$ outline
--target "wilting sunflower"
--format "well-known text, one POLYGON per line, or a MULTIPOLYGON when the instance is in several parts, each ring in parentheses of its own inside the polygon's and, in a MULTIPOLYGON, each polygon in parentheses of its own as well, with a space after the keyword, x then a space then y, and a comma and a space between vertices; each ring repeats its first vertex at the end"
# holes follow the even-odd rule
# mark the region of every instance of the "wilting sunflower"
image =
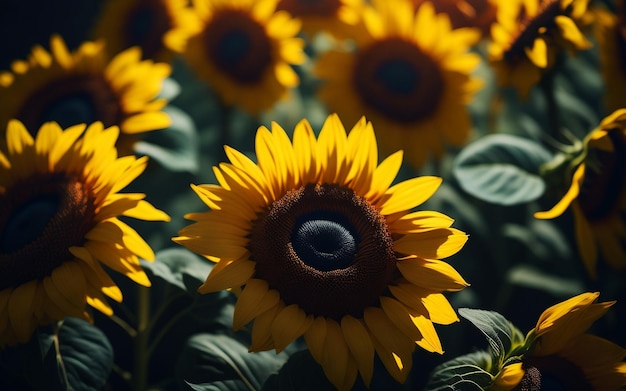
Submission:
POLYGON ((415 344, 429 351, 442 353, 442 346, 432 323, 448 324, 459 320, 441 291, 459 291, 468 285, 450 265, 440 260, 456 253, 466 243, 467 235, 451 227, 452 219, 435 211, 412 211, 436 191, 442 179, 436 177, 418 177, 391 186, 401 165, 402 151, 389 156, 379 166, 376 140, 372 126, 362 118, 347 135, 337 115, 327 117, 317 139, 306 119, 297 124, 291 141, 283 129, 274 122, 271 131, 264 127, 259 128, 256 138, 257 164, 233 148, 225 147, 230 163, 222 163, 213 169, 220 185, 192 186, 211 211, 186 215, 197 222, 181 230, 175 241, 217 263, 199 291, 203 293, 244 286, 235 307, 234 328, 238 330, 253 320, 251 351, 274 349, 279 352, 302 334, 313 357, 321 364, 328 379, 340 390, 350 389, 359 371, 366 385, 371 381, 375 351, 393 377, 402 383, 407 377, 415 344))
POLYGON ((542 313, 534 329, 528 333, 525 344, 529 347, 520 357, 502 368, 489 390, 496 391, 553 389, 582 390, 602 390, 611 391, 623 390, 626 385, 626 350, 605 339, 585 333, 597 319, 604 315, 615 302, 595 303, 600 293, 583 293, 551 307, 542 313))
POLYGON ((626 268, 626 251, 622 243, 626 238, 626 226, 623 215, 626 210, 626 109, 620 109, 603 119, 599 126, 584 141, 587 150, 585 160, 576 168, 571 181, 571 185, 561 200, 551 210, 535 213, 536 218, 551 219, 562 215, 568 208, 572 210, 575 222, 576 239, 579 251, 588 272, 592 277, 596 277, 596 269, 599 252, 607 263, 614 268, 626 268))
POLYGON ((420 6, 425 2, 430 2, 434 5, 436 13, 446 13, 449 17, 453 28, 470 27, 475 27, 480 29, 482 37, 488 37, 490 34, 491 25, 495 22, 496 18, 497 3, 493 0, 411 0, 416 8, 420 6))
POLYGON ((488 51, 489 59, 500 85, 515 87, 522 97, 527 97, 532 87, 538 83, 544 73, 554 65, 558 51, 567 50, 571 52, 590 48, 591 44, 585 37, 577 24, 587 11, 588 0, 510 0, 499 2, 497 13, 497 21, 492 25, 491 34, 492 39, 488 51))
POLYGON ((161 109, 167 104, 166 100, 157 98, 164 79, 171 73, 170 65, 141 59, 141 51, 137 47, 126 50, 109 60, 105 52, 103 41, 85 41, 75 52, 70 52, 60 36, 52 36, 49 52, 39 45, 34 47, 28 59, 15 61, 12 65, 12 72, 0 72, 0 127, 4 128, 10 119, 15 118, 23 122, 27 129, 34 130, 47 121, 54 121, 65 127, 80 123, 102 122, 106 126, 119 126, 121 134, 118 145, 121 154, 130 154, 138 134, 165 128, 170 125, 170 117, 161 109))
POLYGON ((449 18, 444 14, 435 14, 432 4, 424 3, 415 13, 408 1, 387 2, 374 0, 375 8, 371 6, 366 8, 363 14, 365 27, 357 37, 357 47, 355 51, 332 50, 322 54, 315 66, 315 73, 323 80, 318 94, 331 110, 337 112, 348 121, 357 121, 360 116, 365 115, 377 126, 385 130, 384 137, 379 138, 383 151, 392 151, 402 148, 407 148, 409 162, 419 168, 429 155, 440 156, 446 144, 458 146, 464 143, 470 134, 471 122, 466 106, 482 84, 470 75, 480 60, 478 55, 468 51, 471 45, 477 42, 480 33, 475 29, 461 29, 451 30, 449 18))
POLYGON ((298 86, 299 78, 292 67, 293 64, 301 64, 305 59, 303 50, 304 41, 296 36, 300 31, 301 23, 284 11, 275 11, 277 0, 240 0, 236 1, 214 0, 193 0, 193 9, 197 17, 197 21, 191 33, 185 28, 173 29, 171 35, 179 41, 187 41, 185 57, 198 76, 209 84, 227 105, 237 105, 254 115, 269 108, 280 99, 288 98, 291 87, 298 86))
MULTIPOLYGON (((106 42, 106 50, 110 55, 114 55, 130 47, 137 46, 141 48, 144 57, 156 60, 167 61, 171 59, 172 52, 164 43, 164 39, 170 39, 168 32, 176 28, 185 28, 193 23, 191 12, 188 6, 188 0, 111 0, 106 2, 94 28, 94 34, 98 39, 103 38, 106 42)), ((184 42, 172 42, 170 46, 177 47, 184 46, 184 42)))
POLYGON ((319 1, 299 0, 279 0, 277 6, 277 10, 284 10, 302 21, 302 30, 311 38, 318 32, 326 32, 338 38, 342 38, 346 37, 347 33, 346 29, 354 25, 359 21, 361 8, 363 4, 363 0, 323 0, 319 1))
POLYGON ((146 220, 168 221, 170 217, 144 200, 145 194, 118 192, 136 178, 146 167, 147 159, 130 156, 118 158, 115 145, 119 132, 117 126, 105 129, 100 121, 91 125, 75 125, 64 130, 55 122, 44 123, 34 138, 20 121, 11 120, 7 126, 5 151, 0 152, 0 346, 26 342, 37 326, 50 323, 68 316, 90 319, 86 304, 108 315, 113 314, 106 297, 121 302, 122 293, 103 268, 101 264, 125 275, 139 284, 149 286, 150 282, 139 264, 139 258, 152 260, 154 255, 149 245, 128 225, 118 218, 123 216, 146 220))
POLYGON ((600 7, 593 7, 592 12, 594 21, 595 33, 600 51, 600 59, 602 75, 604 80, 605 92, 605 99, 604 103, 609 111, 613 111, 626 106, 626 99, 623 92, 626 88, 626 7, 623 1, 616 1, 616 6, 617 14, 600 7))

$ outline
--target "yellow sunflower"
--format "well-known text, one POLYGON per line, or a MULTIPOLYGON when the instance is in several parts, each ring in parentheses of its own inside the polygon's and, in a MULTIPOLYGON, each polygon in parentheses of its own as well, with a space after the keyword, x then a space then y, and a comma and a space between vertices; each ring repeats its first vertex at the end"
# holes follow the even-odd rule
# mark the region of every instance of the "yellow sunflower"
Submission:
MULTIPOLYGON (((162 61, 170 61, 172 56, 172 50, 165 46, 164 41, 169 36, 168 32, 174 28, 186 28, 193 17, 189 9, 187 0, 110 0, 105 3, 94 28, 94 36, 106 40, 106 50, 112 56, 130 47, 137 46, 141 48, 144 57, 162 61)), ((173 41, 169 46, 174 47, 179 47, 185 43, 173 41)))
POLYGON ((150 282, 140 265, 139 258, 152 260, 154 255, 149 245, 128 225, 117 217, 124 216, 147 220, 169 221, 169 217, 144 200, 144 193, 118 193, 146 168, 147 159, 130 156, 118 158, 115 145, 119 132, 117 126, 105 129, 100 121, 89 126, 75 125, 64 130, 54 121, 43 124, 34 138, 20 121, 10 120, 6 133, 6 149, 0 152, 0 346, 26 342, 37 326, 50 323, 68 316, 91 319, 86 310, 86 304, 108 315, 113 314, 106 297, 119 302, 123 299, 121 291, 106 273, 101 264, 125 275, 139 284, 149 286, 150 282))
POLYGON ((443 154, 445 144, 458 146, 467 141, 471 128, 471 121, 466 107, 482 83, 470 75, 481 59, 478 55, 467 50, 479 39, 479 30, 466 28, 451 30, 449 18, 444 14, 435 14, 432 4, 424 3, 415 13, 408 1, 389 2, 374 1, 375 8, 371 6, 364 10, 363 19, 366 28, 358 30, 364 33, 357 36, 357 47, 355 51, 332 50, 321 55, 315 66, 315 72, 322 81, 318 96, 329 108, 347 120, 356 122, 360 116, 365 115, 379 128, 385 129, 384 137, 379 138, 383 151, 392 151, 402 148, 407 148, 409 163, 419 168, 431 154, 436 157, 443 154))
POLYGON ((489 37, 491 26, 496 21, 496 12, 498 3, 494 0, 411 0, 416 8, 427 2, 432 2, 437 13, 445 13, 449 16, 452 28, 471 27, 475 27, 480 29, 482 37, 489 37))
POLYGON ((622 215, 626 210, 626 109, 620 109, 603 119, 599 126, 584 141, 587 151, 584 161, 576 168, 569 189, 560 201, 550 210, 535 213, 536 218, 551 219, 562 215, 568 208, 572 210, 575 222, 576 239, 579 251, 589 274, 595 279, 598 253, 614 268, 626 268, 626 252, 623 243, 626 238, 626 225, 622 215))
POLYGON ((197 17, 196 22, 186 27, 172 30, 170 34, 171 39, 179 42, 186 41, 185 57, 198 76, 209 84, 226 105, 236 105, 254 115, 271 108, 276 101, 289 97, 290 88, 299 85, 299 78, 291 65, 300 64, 306 59, 303 51, 304 41, 296 36, 300 31, 301 23, 284 11, 275 11, 277 0, 239 0, 235 1, 217 0, 193 0, 193 9, 197 17))
POLYGON ((0 127, 4 128, 10 119, 15 118, 23 122, 28 129, 37 129, 46 121, 54 121, 65 127, 81 123, 102 122, 106 126, 118 125, 122 134, 118 146, 121 154, 130 154, 137 134, 169 127, 171 118, 161 109, 167 104, 166 100, 157 98, 164 80, 172 72, 169 64, 154 62, 150 60, 141 60, 141 51, 137 47, 126 50, 109 60, 105 52, 103 41, 85 41, 75 52, 70 52, 60 36, 52 36, 49 52, 39 45, 34 47, 28 59, 15 61, 12 65, 12 71, 0 72, 0 127))
POLYGON ((217 263, 199 291, 203 293, 244 286, 235 306, 233 325, 238 330, 253 320, 251 351, 274 349, 279 352, 302 334, 312 355, 321 365, 328 379, 340 390, 350 389, 359 371, 366 385, 371 381, 375 352, 396 381, 404 382, 412 364, 412 354, 416 344, 428 351, 442 353, 442 346, 432 323, 448 324, 459 320, 442 292, 462 290, 467 284, 453 267, 439 259, 456 254, 466 241, 467 235, 451 226, 453 220, 438 212, 413 209, 428 199, 442 182, 439 177, 418 177, 391 186, 401 165, 402 151, 395 152, 378 165, 377 144, 372 125, 363 118, 347 134, 337 114, 326 119, 317 139, 306 119, 296 125, 291 142, 285 131, 274 122, 271 130, 260 126, 256 138, 257 164, 233 148, 225 147, 230 163, 222 163, 213 170, 220 184, 193 186, 194 191, 212 211, 187 214, 195 223, 181 230, 176 242, 217 263))
POLYGON ((534 329, 529 332, 526 338, 529 349, 519 359, 502 368, 490 390, 497 391, 547 389, 588 390, 623 390, 626 385, 626 350, 605 339, 585 333, 597 319, 604 315, 615 302, 595 303, 600 293, 583 293, 549 308, 541 315, 534 329))
POLYGON ((338 38, 345 38, 350 26, 354 25, 359 21, 361 9, 363 5, 363 0, 321 0, 317 1, 301 0, 279 0, 276 9, 286 11, 296 18, 302 20, 302 29, 310 38, 319 32, 326 32, 338 38))
POLYGON ((587 40, 577 24, 586 13, 589 0, 511 0, 499 2, 496 22, 491 27, 491 41, 488 50, 489 59, 500 85, 515 87, 522 97, 527 97, 531 89, 541 78, 543 73, 551 68, 555 61, 557 51, 566 49, 573 53, 577 50, 589 49, 592 44, 587 40))
POLYGON ((594 22, 594 30, 600 51, 600 60, 602 75, 604 80, 605 92, 605 98, 604 102, 606 107, 610 112, 626 106, 626 99, 623 92, 626 88, 626 7, 623 1, 616 1, 617 14, 596 6, 592 11, 594 22))

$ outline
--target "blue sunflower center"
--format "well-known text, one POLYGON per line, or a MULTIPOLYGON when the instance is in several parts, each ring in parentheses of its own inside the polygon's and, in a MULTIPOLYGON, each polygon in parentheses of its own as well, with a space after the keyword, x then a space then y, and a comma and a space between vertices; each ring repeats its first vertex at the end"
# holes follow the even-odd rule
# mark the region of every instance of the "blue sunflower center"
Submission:
MULTIPOLYGON (((525 372, 520 384, 514 389, 520 391, 563 391, 570 390, 591 391, 595 389, 586 377, 583 370, 565 358, 557 355, 549 355, 551 356, 535 357, 524 360, 523 367, 525 372)), ((594 360, 591 356, 589 360, 594 360)))
POLYGON ((365 199, 355 193, 352 189, 332 184, 310 184, 288 192, 275 202, 253 223, 248 248, 255 263, 255 277, 267 281, 269 285, 280 293, 281 298, 287 305, 295 304, 308 314, 328 317, 339 320, 347 314, 360 317, 366 307, 379 305, 379 297, 387 291, 389 284, 395 279, 396 261, 392 238, 385 218, 365 199))
POLYGON ((60 201, 58 195, 54 194, 32 199, 14 211, 9 218, 0 237, 0 253, 11 253, 30 243, 40 236, 52 217, 57 213, 60 201))
POLYGON ((355 89, 359 96, 367 106, 394 121, 407 124, 421 121, 433 115, 438 108, 444 94, 445 85, 442 72, 438 63, 421 49, 416 43, 395 37, 391 37, 374 43, 360 50, 357 55, 352 80, 355 89))
POLYGON ((263 26, 245 11, 231 9, 218 11, 206 27, 203 35, 207 48, 208 60, 215 65, 218 69, 237 83, 246 84, 258 83, 269 69, 272 61, 272 45, 263 26))
POLYGON ((357 250, 358 238, 354 228, 340 216, 334 216, 328 213, 316 212, 312 216, 308 216, 296 225, 292 239, 292 246, 297 255, 304 263, 321 271, 327 271, 346 268, 352 263, 357 250))
POLYGON ((109 84, 102 76, 76 74, 59 79, 41 87, 29 96, 16 117, 23 122, 27 129, 32 131, 38 129, 44 122, 54 121, 60 124, 63 128, 82 123, 91 123, 95 121, 102 121, 106 127, 121 123, 122 115, 121 103, 109 84))
POLYGON ((17 286, 32 280, 41 279, 49 275, 53 270, 64 262, 75 258, 68 249, 73 246, 81 246, 85 240, 85 234, 94 226, 95 198, 89 188, 80 178, 62 173, 47 173, 37 175, 10 185, 0 197, 0 290, 17 286))

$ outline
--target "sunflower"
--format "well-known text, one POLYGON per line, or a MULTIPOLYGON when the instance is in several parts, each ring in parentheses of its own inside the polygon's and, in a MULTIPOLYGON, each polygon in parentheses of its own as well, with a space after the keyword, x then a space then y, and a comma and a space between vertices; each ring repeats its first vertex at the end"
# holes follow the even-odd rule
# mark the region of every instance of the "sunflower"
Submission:
POLYGON ((418 177, 391 186, 401 164, 402 151, 396 152, 377 165, 378 153, 373 127, 363 117, 347 135, 339 117, 333 114, 327 118, 317 138, 306 119, 295 126, 292 143, 281 126, 273 122, 271 130, 260 126, 256 138, 257 164, 238 151, 225 147, 230 163, 222 163, 213 169, 220 185, 192 186, 211 211, 186 215, 196 223, 182 229, 175 241, 217 263, 199 290, 203 293, 244 286, 235 306, 233 325, 238 330, 253 320, 251 351, 275 349, 278 353, 302 334, 313 357, 321 364, 328 379, 340 390, 350 389, 359 371, 366 385, 371 381, 375 351, 393 377, 402 383, 407 377, 415 344, 431 352, 442 353, 442 346, 432 323, 448 324, 459 320, 442 292, 460 290, 468 285, 449 264, 439 260, 456 253, 466 242, 467 235, 451 226, 452 219, 435 211, 410 211, 431 197, 441 183, 439 177, 418 177))
POLYGON ((387 152, 406 147, 410 151, 408 155, 409 163, 419 168, 431 154, 437 157, 443 154, 445 144, 462 145, 470 135, 471 121, 466 107, 482 83, 469 75, 480 61, 478 54, 467 52, 471 45, 477 42, 480 33, 475 29, 461 29, 451 30, 449 18, 444 14, 435 14, 432 4, 426 2, 414 13, 408 1, 389 2, 374 1, 375 8, 371 6, 364 10, 364 33, 357 36, 357 47, 355 51, 330 50, 321 55, 315 66, 315 72, 322 81, 318 96, 333 110, 349 121, 356 121, 364 114, 377 126, 385 129, 385 136, 381 138, 381 148, 387 152))
POLYGON ((549 389, 588 390, 622 390, 626 385, 626 362, 622 362, 626 355, 626 350, 607 340, 584 332, 616 302, 595 303, 600 293, 584 293, 552 306, 543 312, 534 328, 527 335, 525 344, 529 347, 518 359, 511 361, 501 369, 490 389, 496 391, 543 389, 554 387, 549 389))
POLYGON ((301 23, 284 11, 274 11, 278 0, 240 0, 236 1, 214 0, 193 0, 193 9, 198 20, 190 27, 174 29, 169 34, 178 41, 187 41, 184 56, 197 75, 211 86, 226 105, 236 105, 256 116, 260 111, 269 109, 277 100, 289 98, 289 89, 299 84, 299 78, 291 64, 301 64, 305 59, 303 50, 304 41, 296 36, 300 31, 301 23))
MULTIPOLYGON (((111 0, 106 2, 94 28, 93 35, 106 40, 106 50, 110 55, 114 55, 130 47, 137 46, 141 48, 143 55, 147 58, 163 61, 170 61, 173 53, 164 43, 164 39, 168 39, 170 30, 178 28, 185 28, 189 26, 189 20, 193 24, 187 0, 111 0)), ((173 41, 169 46, 179 47, 185 43, 173 41)))
POLYGON ((497 3, 493 0, 412 0, 413 4, 417 8, 426 2, 432 2, 437 13, 445 13, 449 16, 452 28, 475 27, 480 29, 482 37, 489 37, 490 33, 491 25, 495 22, 496 18, 497 3))
POLYGON ((559 50, 566 49, 573 53, 577 50, 583 50, 591 47, 591 43, 587 40, 577 24, 586 13, 589 0, 511 0, 499 3, 496 22, 491 27, 491 41, 488 50, 489 59, 500 85, 515 87, 522 97, 527 97, 532 87, 539 82, 543 74, 554 65, 559 50))
POLYGON ((589 134, 584 142, 587 150, 584 161, 576 168, 569 188, 561 200, 551 210, 535 213, 535 218, 552 219, 561 215, 570 207, 574 215, 576 239, 579 252, 590 275, 595 278, 598 253, 614 268, 626 268, 626 252, 622 244, 626 237, 626 227, 623 216, 626 211, 626 109, 620 109, 603 119, 599 127, 589 134))
POLYGON ((68 316, 90 319, 86 304, 108 315, 113 314, 106 297, 119 302, 123 299, 121 291, 107 274, 101 264, 125 275, 140 285, 149 286, 150 282, 139 264, 139 258, 152 260, 154 255, 149 245, 128 225, 118 218, 124 216, 147 220, 169 221, 169 217, 144 200, 144 193, 118 193, 146 168, 147 159, 130 156, 118 158, 115 144, 120 130, 116 127, 104 129, 102 123, 75 125, 64 130, 54 121, 43 124, 34 138, 19 120, 10 120, 6 132, 6 149, 0 152, 0 346, 26 342, 38 326, 48 324, 68 316))
POLYGON ((602 75, 604 80, 605 92, 605 106, 610 112, 626 106, 626 101, 622 92, 626 89, 626 7, 623 1, 616 1, 617 14, 596 6, 592 11, 594 18, 594 30, 600 51, 600 60, 602 75))
POLYGON ((12 72, 0 72, 0 127, 5 127, 9 120, 15 118, 23 122, 27 129, 35 130, 48 121, 54 121, 65 127, 81 123, 103 122, 104 126, 119 126, 121 133, 118 146, 123 154, 130 154, 138 134, 169 127, 171 118, 161 109, 167 104, 166 100, 157 98, 164 80, 171 73, 170 65, 141 59, 141 50, 136 47, 122 52, 109 61, 105 53, 103 41, 85 41, 75 52, 70 52, 60 36, 52 36, 50 44, 50 53, 40 46, 34 46, 28 59, 15 61, 12 65, 12 72))
POLYGON ((350 26, 356 25, 360 18, 360 12, 363 2, 362 0, 323 0, 319 1, 297 0, 279 0, 276 9, 286 11, 302 21, 302 29, 311 39, 316 33, 324 31, 338 38, 345 38, 350 26))

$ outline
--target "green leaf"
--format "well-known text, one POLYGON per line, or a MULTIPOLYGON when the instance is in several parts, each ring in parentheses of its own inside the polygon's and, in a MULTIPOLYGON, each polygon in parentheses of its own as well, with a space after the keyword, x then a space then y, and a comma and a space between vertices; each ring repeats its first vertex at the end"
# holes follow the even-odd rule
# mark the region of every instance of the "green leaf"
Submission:
POLYGON ((284 352, 277 354, 273 351, 249 353, 247 346, 237 339, 230 335, 201 333, 195 335, 188 339, 179 358, 176 369, 178 381, 182 389, 190 386, 195 390, 203 391, 208 390, 239 390, 244 391, 259 390, 267 378, 273 373, 277 372, 287 360, 288 355, 284 352))
POLYGON ((191 293, 195 293, 198 287, 205 281, 213 266, 209 261, 198 256, 185 248, 179 247, 174 247, 157 251, 154 262, 148 262, 142 261, 143 268, 155 277, 163 280, 183 290, 186 290, 191 293))
POLYGON ((291 355, 289 359, 277 373, 270 376, 265 382, 261 391, 305 391, 328 390, 334 389, 332 385, 327 379, 322 368, 314 359, 308 350, 302 350, 291 355))
POLYGON ((135 143, 134 148, 134 153, 146 155, 155 160, 169 170, 178 172, 183 171, 193 173, 197 172, 199 164, 199 145, 196 127, 190 116, 180 109, 170 105, 162 109, 171 117, 171 126, 166 129, 153 131, 143 134, 143 138, 135 143))
POLYGON ((494 378, 486 369, 491 366, 491 358, 488 353, 480 351, 455 358, 440 365, 434 369, 428 382, 424 389, 426 391, 461 390, 468 391, 472 390, 481 391, 487 389, 494 378))
POLYGON ((552 159, 550 152, 537 143, 520 137, 506 134, 494 134, 479 139, 462 150, 454 161, 454 174, 463 190, 478 198, 492 203, 504 205, 513 205, 528 202, 536 199, 544 193, 545 183, 539 174, 540 166, 552 159))
POLYGON ((567 278, 560 276, 550 274, 545 271, 529 265, 522 264, 514 267, 507 274, 507 279, 512 285, 521 286, 547 292, 557 297, 563 297, 565 298, 574 296, 585 290, 585 286, 583 282, 573 278, 567 278))
POLYGON ((483 333, 486 337, 494 359, 499 363, 503 363, 506 354, 523 343, 524 335, 502 315, 496 312, 487 310, 464 308, 459 308, 458 313, 463 317, 468 320, 483 333))
POLYGON ((107 338, 100 329, 83 320, 76 318, 65 318, 55 334, 51 333, 46 336, 40 334, 40 341, 51 340, 58 339, 58 348, 50 348, 44 360, 44 373, 48 374, 57 373, 59 378, 65 389, 84 390, 100 390, 105 384, 111 371, 113 363, 113 349, 107 338))

